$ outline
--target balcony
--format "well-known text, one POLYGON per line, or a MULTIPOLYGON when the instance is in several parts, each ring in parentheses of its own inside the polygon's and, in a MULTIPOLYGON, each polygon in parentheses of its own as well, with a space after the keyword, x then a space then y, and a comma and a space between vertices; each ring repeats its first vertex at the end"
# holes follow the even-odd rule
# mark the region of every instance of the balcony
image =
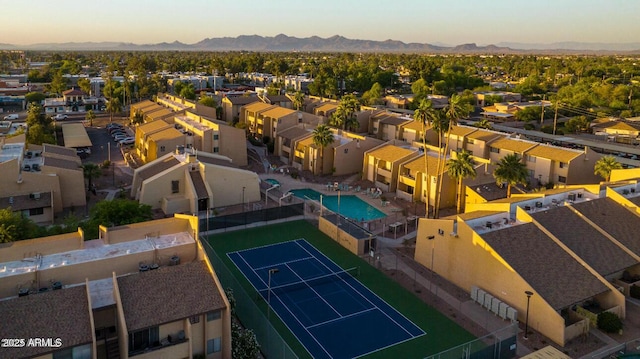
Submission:
POLYGON ((392 175, 391 171, 386 169, 386 168, 379 167, 375 170, 377 170, 377 174, 380 176, 384 176, 390 178, 392 177, 392 175))
POLYGON ((170 342, 166 339, 162 339, 159 344, 142 350, 129 353, 129 357, 134 357, 137 359, 150 359, 163 357, 166 358, 185 358, 189 356, 189 340, 185 338, 186 339, 174 339, 170 342))
POLYGON ((399 179, 400 183, 413 187, 415 187, 416 183, 416 178, 409 174, 402 174, 399 179))

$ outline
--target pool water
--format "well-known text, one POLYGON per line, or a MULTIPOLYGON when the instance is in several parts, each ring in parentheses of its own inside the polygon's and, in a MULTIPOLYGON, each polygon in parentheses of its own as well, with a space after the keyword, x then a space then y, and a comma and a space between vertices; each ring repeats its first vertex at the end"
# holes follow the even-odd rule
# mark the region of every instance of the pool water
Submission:
MULTIPOLYGON (((386 217, 384 213, 360 199, 355 195, 340 195, 340 207, 338 212, 338 195, 323 195, 322 200, 323 206, 334 212, 351 219, 358 221, 362 220, 367 221, 378 219, 386 217)), ((319 202, 321 193, 311 189, 296 189, 290 191, 297 197, 304 199, 310 199, 319 202)))
POLYGON ((280 182, 275 179, 268 178, 268 179, 263 180, 268 183, 272 186, 280 186, 280 182))

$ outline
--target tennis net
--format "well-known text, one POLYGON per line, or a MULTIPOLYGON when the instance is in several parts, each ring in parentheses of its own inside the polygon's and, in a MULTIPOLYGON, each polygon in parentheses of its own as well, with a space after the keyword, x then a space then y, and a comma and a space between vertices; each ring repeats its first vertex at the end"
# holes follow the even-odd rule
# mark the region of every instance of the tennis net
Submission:
MULTIPOLYGON (((347 280, 358 276, 360 272, 358 267, 354 267, 348 269, 323 275, 290 283, 270 287, 272 296, 274 294, 289 292, 310 288, 323 284, 334 282, 338 282, 347 280)), ((266 288, 260 291, 265 294, 270 289, 266 288)))

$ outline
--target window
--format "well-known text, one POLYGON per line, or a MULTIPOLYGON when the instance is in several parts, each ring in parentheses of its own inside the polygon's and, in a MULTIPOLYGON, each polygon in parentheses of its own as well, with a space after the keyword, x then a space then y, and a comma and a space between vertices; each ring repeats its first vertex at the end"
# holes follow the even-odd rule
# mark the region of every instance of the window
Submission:
POLYGON ((536 161, 536 157, 531 155, 525 155, 525 158, 527 162, 535 163, 536 161))
POLYGON ((213 140, 218 140, 219 138, 219 134, 214 134, 213 136, 213 140))
POLYGON ((33 216, 40 215, 44 214, 44 208, 34 208, 29 210, 29 216, 33 216))
POLYGON ((535 176, 535 170, 533 170, 529 169, 528 171, 529 177, 534 178, 535 176))
POLYGON ((475 140, 473 139, 467 139, 467 143, 469 144, 473 144, 471 145, 475 144, 475 140))
POLYGON ((177 180, 175 181, 171 181, 171 189, 173 194, 178 193, 179 193, 179 181, 177 180))
POLYGON ((564 176, 558 176, 558 182, 561 183, 566 183, 566 177, 564 176))
POLYGON ((207 354, 211 354, 213 353, 220 352, 221 350, 221 338, 219 337, 207 341, 207 354))
POLYGON ((85 345, 77 346, 72 348, 68 348, 52 353, 52 359, 88 359, 92 358, 91 351, 91 344, 87 344, 85 345))
POLYGON ((345 148, 344 151, 345 154, 349 153, 348 152, 348 148, 345 148))
POLYGON ((491 147, 490 150, 491 153, 500 153, 500 149, 498 148, 491 147))
POLYGON ((212 311, 207 313, 207 319, 208 323, 210 321, 216 320, 221 318, 221 311, 217 310, 219 311, 212 311))
POLYGON ((192 324, 192 325, 200 322, 200 316, 198 315, 194 316, 193 316, 189 318, 190 324, 192 324))
POLYGON ((129 352, 133 352, 142 350, 159 344, 159 327, 155 326, 157 327, 153 327, 129 333, 129 352))
POLYGON ((165 152, 165 146, 160 146, 160 152, 165 152))
POLYGON ((560 162, 559 165, 560 168, 564 168, 568 167, 568 163, 560 162))
POLYGON ((219 153, 219 147, 214 147, 213 149, 213 153, 219 153))

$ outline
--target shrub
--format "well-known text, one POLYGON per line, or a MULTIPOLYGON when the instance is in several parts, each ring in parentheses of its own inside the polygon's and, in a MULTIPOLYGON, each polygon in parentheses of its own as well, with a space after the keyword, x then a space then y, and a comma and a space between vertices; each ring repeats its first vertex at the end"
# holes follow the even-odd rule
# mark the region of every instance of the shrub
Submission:
POLYGON ((110 167, 111 163, 109 160, 104 160, 102 164, 102 168, 104 169, 108 169, 110 167))
POLYGON ((602 330, 608 333, 616 333, 622 330, 622 322, 620 318, 616 314, 608 312, 603 312, 598 315, 597 322, 597 327, 602 330))
POLYGON ((535 125, 530 123, 526 123, 525 125, 524 123, 524 129, 527 130, 535 130, 535 125))
POLYGON ((636 299, 640 299, 640 286, 634 285, 633 284, 630 288, 630 295, 631 297, 636 299))

